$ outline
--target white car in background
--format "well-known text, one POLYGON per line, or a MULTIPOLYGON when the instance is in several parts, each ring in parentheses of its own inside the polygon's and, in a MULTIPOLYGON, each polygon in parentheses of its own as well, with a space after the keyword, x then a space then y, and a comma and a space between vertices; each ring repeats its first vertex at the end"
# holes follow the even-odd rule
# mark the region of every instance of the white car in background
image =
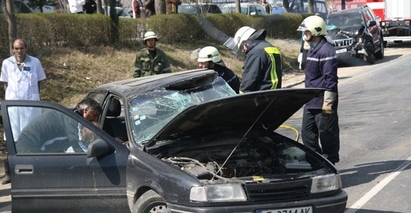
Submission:
MULTIPOLYGON (((267 13, 262 5, 258 4, 248 3, 240 3, 241 12, 242 14, 251 15, 267 15, 267 13)), ((236 12, 236 8, 235 3, 229 3, 227 4, 223 4, 220 6, 221 8, 222 13, 232 13, 236 12)))

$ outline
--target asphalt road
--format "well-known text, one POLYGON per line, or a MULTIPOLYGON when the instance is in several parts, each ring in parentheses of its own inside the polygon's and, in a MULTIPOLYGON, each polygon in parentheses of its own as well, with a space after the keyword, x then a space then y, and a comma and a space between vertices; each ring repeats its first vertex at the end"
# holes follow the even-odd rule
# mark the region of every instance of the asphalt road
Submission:
MULTIPOLYGON (((389 43, 389 47, 385 51, 385 58, 381 60, 376 60, 376 64, 372 65, 360 60, 352 59, 341 65, 338 70, 340 103, 339 107, 341 148, 340 155, 341 160, 336 166, 341 175, 344 189, 349 195, 346 213, 405 213, 410 211, 411 207, 410 196, 411 186, 408 181, 411 174, 411 133, 408 128, 411 118, 411 62, 411 43, 393 44, 389 43)), ((11 213, 10 183, 6 185, 0 185, 0 213, 11 213)), ((283 78, 283 87, 303 87, 303 75, 288 75, 283 78)), ((285 123, 292 126, 299 130, 301 126, 301 109, 285 123)), ((0 162, 0 173, 3 171, 2 162, 0 162)), ((290 137, 295 138, 294 132, 290 132, 290 137)))
MULTIPOLYGON (((347 62, 347 65, 341 66, 338 71, 339 79, 339 113, 341 148, 340 153, 341 160, 336 166, 341 175, 344 190, 348 193, 347 213, 409 213, 411 208, 410 195, 411 187, 409 178, 411 174, 411 133, 409 129, 409 122, 411 118, 411 89, 410 85, 411 79, 411 43, 395 44, 390 44, 386 50, 384 59, 376 61, 375 65, 370 65, 362 61, 353 59, 347 62)), ((300 110, 285 123, 300 130, 302 114, 300 110)), ((303 87, 302 83, 295 87, 303 87)))

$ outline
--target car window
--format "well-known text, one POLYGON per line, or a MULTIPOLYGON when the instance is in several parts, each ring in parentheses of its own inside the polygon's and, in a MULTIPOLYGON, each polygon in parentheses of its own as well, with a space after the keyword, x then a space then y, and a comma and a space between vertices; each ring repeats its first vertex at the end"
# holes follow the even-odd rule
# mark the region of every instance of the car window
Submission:
POLYGON ((189 14, 191 13, 196 14, 197 12, 197 10, 195 6, 191 5, 180 5, 178 8, 178 13, 189 13, 189 14))
MULTIPOLYGON (((14 3, 14 12, 17 13, 31 13, 32 11, 25 3, 21 1, 15 1, 17 0, 13 1, 14 3)), ((3 10, 1 5, 0 8, 0 13, 3 13, 3 10)))
POLYGON ((265 9, 265 8, 260 5, 257 6, 258 15, 267 15, 267 13, 265 9))
POLYGON ((221 77, 217 77, 210 85, 199 86, 194 88, 188 88, 178 89, 174 88, 166 89, 167 88, 160 89, 139 95, 131 100, 129 103, 130 125, 132 128, 132 133, 136 142, 141 143, 150 139, 162 129, 167 123, 181 112, 191 106, 205 102, 214 99, 231 96, 236 94, 226 82, 221 77))
POLYGON ((10 119, 11 129, 17 154, 26 154, 63 153, 81 153, 85 154, 87 150, 87 146, 94 140, 98 138, 97 135, 76 120, 64 113, 53 109, 37 107, 13 106, 8 108, 7 112, 10 119))
POLYGON ((324 4, 324 2, 314 2, 314 12, 319 13, 326 14, 328 13, 328 9, 326 8, 327 6, 328 5, 324 4))

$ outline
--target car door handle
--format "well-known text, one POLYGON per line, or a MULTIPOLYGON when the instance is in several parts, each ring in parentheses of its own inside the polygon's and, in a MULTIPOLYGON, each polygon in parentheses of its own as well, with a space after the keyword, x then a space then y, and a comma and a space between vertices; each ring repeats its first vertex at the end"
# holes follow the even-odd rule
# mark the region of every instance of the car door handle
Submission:
POLYGON ((17 164, 14 169, 16 174, 33 174, 34 170, 34 169, 33 165, 29 164, 17 164))

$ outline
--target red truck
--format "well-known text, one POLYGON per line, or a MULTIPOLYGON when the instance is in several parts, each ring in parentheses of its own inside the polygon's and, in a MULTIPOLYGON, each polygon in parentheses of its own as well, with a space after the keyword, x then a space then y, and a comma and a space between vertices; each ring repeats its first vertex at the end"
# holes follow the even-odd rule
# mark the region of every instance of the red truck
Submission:
POLYGON ((411 24, 410 26, 411 18, 411 0, 366 0, 369 7, 373 9, 374 13, 380 18, 380 25, 383 30, 384 45, 386 46, 388 42, 392 42, 399 43, 403 41, 411 41, 411 24))
MULTIPOLYGON (((352 1, 346 1, 345 4, 345 9, 355 8, 360 7, 366 5, 366 0, 356 0, 352 1)), ((342 3, 340 2, 335 2, 333 5, 333 9, 331 10, 336 11, 342 10, 342 3)))

